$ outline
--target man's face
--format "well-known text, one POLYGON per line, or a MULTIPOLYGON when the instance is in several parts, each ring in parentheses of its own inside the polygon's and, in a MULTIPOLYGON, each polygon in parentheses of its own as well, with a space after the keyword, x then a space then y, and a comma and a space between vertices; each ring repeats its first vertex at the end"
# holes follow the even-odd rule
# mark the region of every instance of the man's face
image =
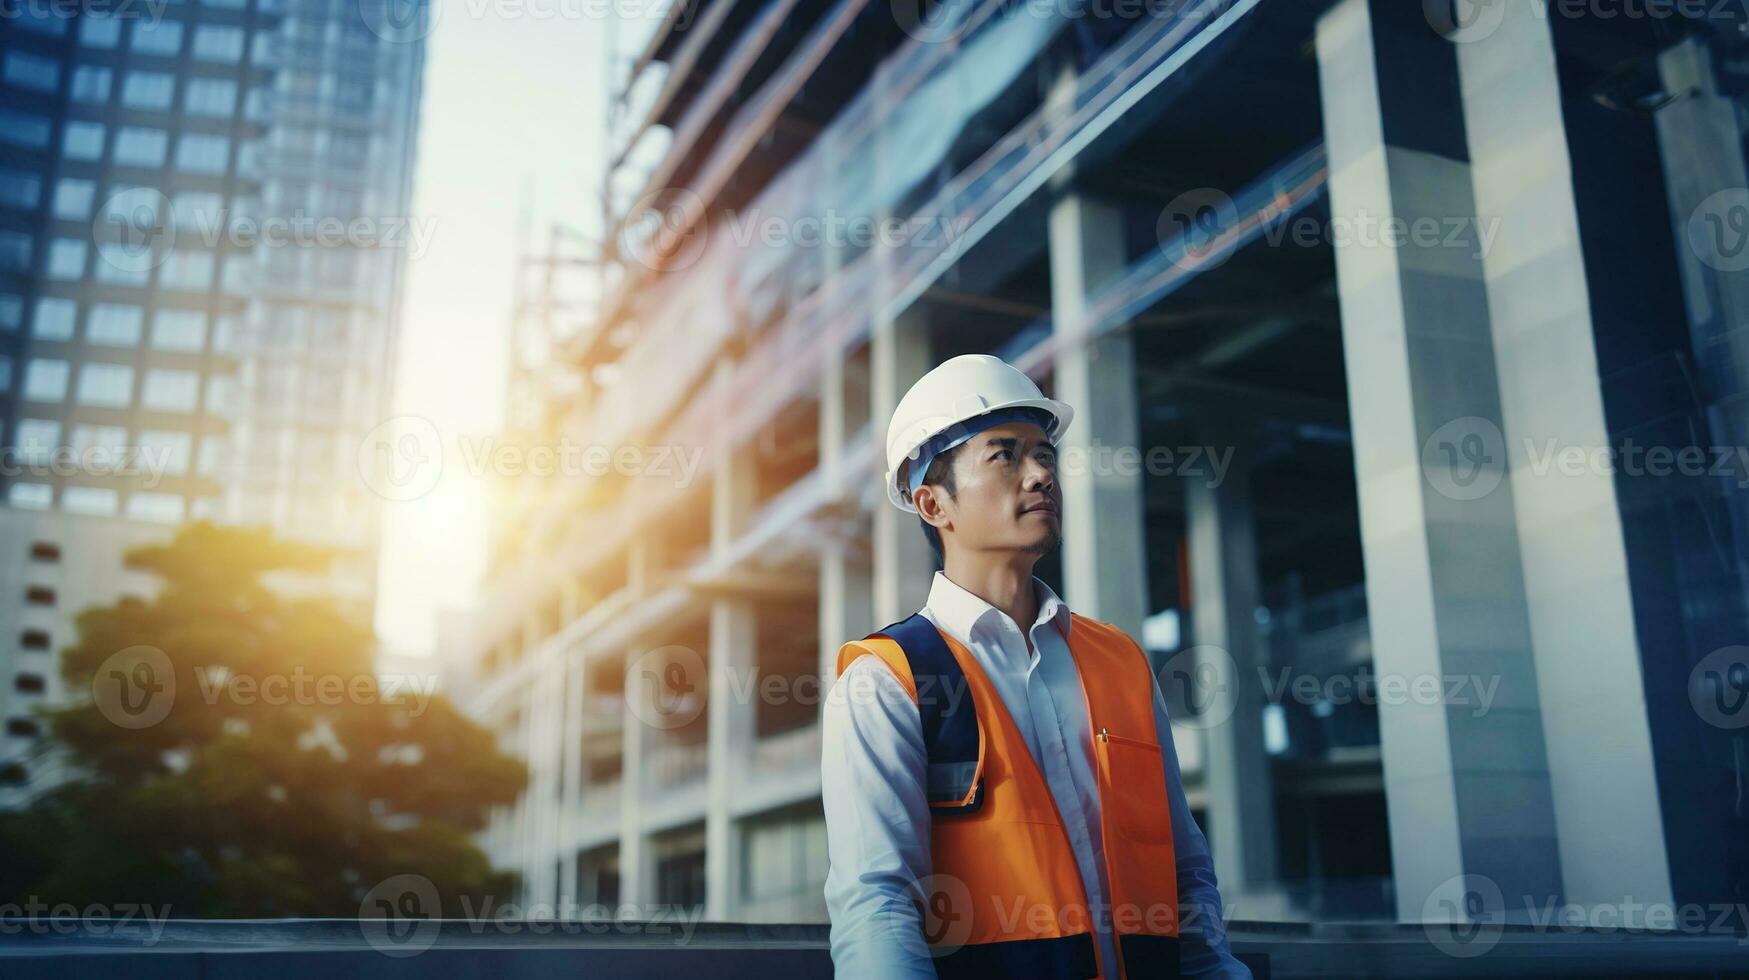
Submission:
POLYGON ((1040 426, 1027 422, 1008 422, 983 431, 959 448, 952 460, 957 491, 951 498, 938 487, 932 487, 932 504, 918 508, 931 523, 946 530, 944 544, 950 536, 957 547, 980 551, 1046 553, 1060 542, 1061 489, 1056 478, 1057 455, 1040 426), (941 522, 930 518, 939 513, 941 522))

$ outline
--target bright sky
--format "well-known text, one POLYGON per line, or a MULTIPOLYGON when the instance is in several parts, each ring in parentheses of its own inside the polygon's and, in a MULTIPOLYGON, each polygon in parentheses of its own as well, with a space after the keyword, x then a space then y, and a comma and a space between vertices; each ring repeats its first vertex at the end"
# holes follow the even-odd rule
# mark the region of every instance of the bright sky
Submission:
POLYGON ((433 491, 411 502, 387 501, 376 626, 386 652, 412 654, 430 653, 438 608, 475 605, 485 549, 484 487, 459 463, 457 442, 499 430, 508 362, 508 327, 521 213, 526 202, 536 230, 557 219, 593 228, 603 160, 604 54, 609 25, 591 14, 601 6, 489 0, 439 0, 436 27, 429 39, 414 198, 415 216, 436 225, 424 254, 410 258, 394 414, 428 419, 444 442, 443 476, 433 491))

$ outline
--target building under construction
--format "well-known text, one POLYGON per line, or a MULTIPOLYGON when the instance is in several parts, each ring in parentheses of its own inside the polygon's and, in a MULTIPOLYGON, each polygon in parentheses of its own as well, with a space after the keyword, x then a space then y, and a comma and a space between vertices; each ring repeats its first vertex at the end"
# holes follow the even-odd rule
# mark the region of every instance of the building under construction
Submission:
POLYGON ((922 605, 934 562, 922 532, 881 494, 881 439, 895 401, 930 367, 959 352, 997 352, 1078 410, 1061 450, 1065 542, 1039 569, 1075 611, 1120 625, 1148 647, 1171 705, 1190 802, 1210 840, 1224 896, 1240 919, 1421 918, 1452 894, 1600 907, 1737 900, 1749 884, 1741 674, 1749 668, 1749 516, 1740 448, 1749 425, 1749 214, 1741 91, 1749 70, 1740 23, 1680 4, 1306 0, 945 0, 682 0, 616 64, 606 247, 585 253, 559 239, 520 311, 511 437, 578 450, 575 471, 506 480, 486 593, 460 686, 471 709, 531 766, 525 797, 496 815, 485 842, 534 903, 701 906, 712 921, 807 921, 824 917, 818 707, 841 645, 922 605), (553 269, 590 281, 561 300, 553 269))

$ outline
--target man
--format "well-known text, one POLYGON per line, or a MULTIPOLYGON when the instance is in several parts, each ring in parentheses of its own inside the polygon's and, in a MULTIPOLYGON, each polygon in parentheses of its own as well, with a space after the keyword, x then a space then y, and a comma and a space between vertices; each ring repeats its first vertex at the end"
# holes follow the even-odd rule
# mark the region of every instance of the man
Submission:
POLYGON ((1228 949, 1207 843, 1187 809, 1163 698, 1140 646, 1118 629, 1073 613, 1031 570, 1061 536, 1055 445, 1074 415, 1069 405, 1045 397, 1027 376, 991 355, 964 355, 945 362, 916 383, 901 401, 888 428, 886 490, 893 505, 917 514, 941 564, 922 612, 840 649, 837 679, 824 710, 822 776, 830 860, 825 894, 832 921, 831 950, 839 978, 1017 977, 1057 978, 1250 977, 1228 949))

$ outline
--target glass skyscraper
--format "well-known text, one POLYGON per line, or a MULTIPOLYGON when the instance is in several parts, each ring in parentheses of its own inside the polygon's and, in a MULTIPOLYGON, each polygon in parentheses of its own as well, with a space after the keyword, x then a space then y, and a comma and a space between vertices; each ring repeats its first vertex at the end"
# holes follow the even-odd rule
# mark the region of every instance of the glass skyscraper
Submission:
POLYGON ((356 460, 361 439, 386 416, 406 243, 412 240, 409 197, 423 54, 422 30, 383 31, 384 12, 351 0, 222 0, 131 4, 120 0, 102 8, 9 4, 0 20, 0 416, 5 454, 0 474, 0 613, 10 632, 1 651, 0 803, 34 779, 25 760, 41 742, 30 708, 60 696, 55 651, 73 641, 72 618, 85 606, 151 588, 120 567, 127 547, 167 537, 175 523, 199 518, 270 526, 289 537, 338 546, 343 559, 311 587, 337 594, 367 623, 374 597, 377 508, 356 460))

